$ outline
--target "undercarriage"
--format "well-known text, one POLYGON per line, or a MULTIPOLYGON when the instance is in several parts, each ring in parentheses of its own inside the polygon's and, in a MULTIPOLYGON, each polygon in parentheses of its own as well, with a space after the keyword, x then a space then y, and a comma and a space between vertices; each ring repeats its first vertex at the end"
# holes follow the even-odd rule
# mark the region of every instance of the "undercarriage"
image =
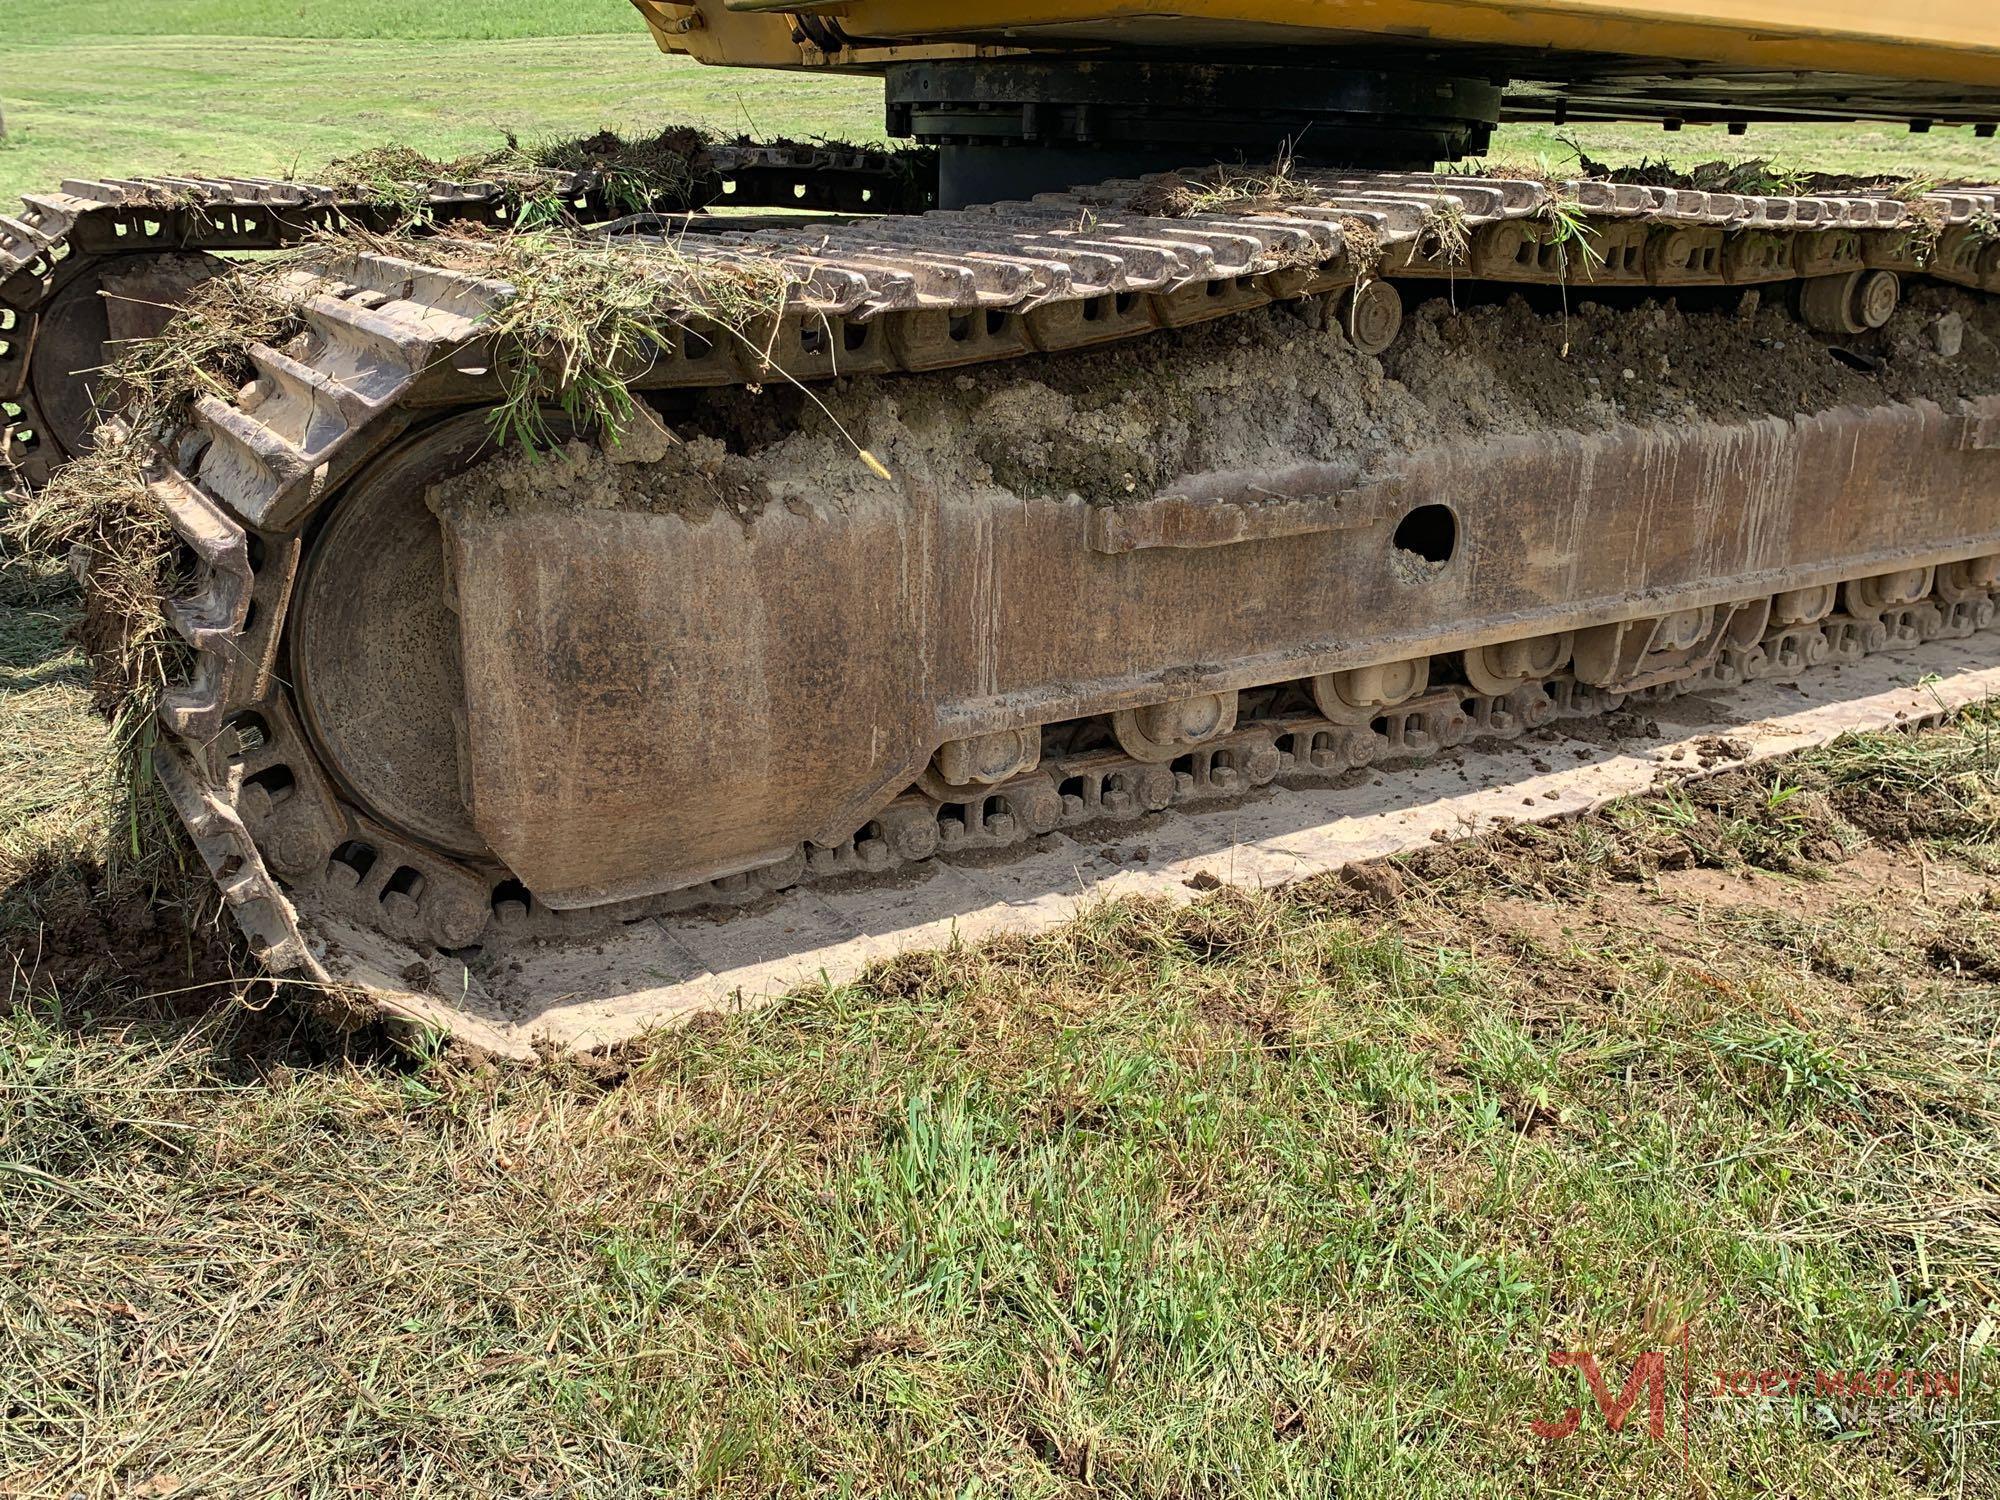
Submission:
MULTIPOLYGON (((596 950, 664 914, 770 912, 802 889, 890 888, 918 866, 1028 856, 1049 837, 1317 787, 1681 695, 1798 676, 1989 627, 2000 595, 2000 245, 1995 188, 1740 195, 1613 181, 1295 168, 1265 177, 1204 170, 922 213, 690 224, 685 203, 619 222, 597 250, 623 275, 673 288, 734 271, 781 278, 776 302, 736 320, 662 293, 648 350, 618 372, 637 405, 616 429, 543 412, 539 456, 502 442, 495 415, 518 407, 518 353, 495 327, 526 289, 496 277, 491 237, 451 226, 505 218, 484 188, 430 184, 431 199, 472 205, 389 245, 335 241, 258 289, 289 336, 242 349, 252 378, 154 437, 145 491, 187 546, 196 584, 166 606, 190 658, 160 706, 159 775, 238 921, 271 970, 426 1021, 507 1011, 523 954, 596 950), (1418 364, 1469 329, 1505 327, 1523 366, 1568 373, 1467 391, 1418 364), (1595 347, 1637 338, 1680 374, 1673 403, 1595 347)), ((191 255, 278 247, 357 204, 282 201, 278 184, 208 184, 202 207, 78 191, 36 204, 34 255, 2 283, 18 329, 62 329, 65 287, 116 288, 116 256, 144 256, 152 274, 191 255)), ((32 338, 15 340, 16 464, 30 483, 89 446, 88 424, 27 374, 32 338)), ((849 161, 807 191, 835 200, 884 191, 881 164, 849 161)), ((579 220, 615 217, 570 182, 579 220)))

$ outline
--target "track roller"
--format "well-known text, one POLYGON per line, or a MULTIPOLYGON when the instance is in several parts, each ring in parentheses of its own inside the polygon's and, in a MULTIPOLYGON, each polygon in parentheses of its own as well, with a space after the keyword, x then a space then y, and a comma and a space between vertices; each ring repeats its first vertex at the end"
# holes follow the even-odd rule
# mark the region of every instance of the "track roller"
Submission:
POLYGON ((1800 316, 1816 332, 1838 335, 1853 335, 1886 325, 1900 301, 1900 281, 1895 272, 1884 270, 1860 270, 1844 274, 1809 278, 1800 284, 1800 316))
POLYGON ((1422 694, 1429 687, 1429 657, 1420 657, 1316 676, 1311 681, 1312 696, 1321 714, 1331 722, 1356 726, 1369 724, 1384 713, 1422 694))
POLYGON ((1553 677, 1568 664, 1574 644, 1574 633, 1562 632, 1494 645, 1468 649, 1463 654, 1463 666, 1468 683, 1480 693, 1499 697, 1530 681, 1553 677))
POLYGON ((1034 771, 1040 763, 1041 748, 1040 731, 1033 727, 999 731, 948 742, 938 750, 921 780, 926 791, 946 801, 960 794, 973 795, 982 787, 990 787, 1034 771))
POLYGON ((1113 730, 1121 748, 1136 760, 1151 763, 1167 763, 1192 749, 1232 732, 1237 720, 1238 696, 1234 691, 1200 695, 1113 714, 1113 730))
POLYGON ((1335 313, 1340 327, 1354 346, 1364 354, 1379 355, 1392 346, 1401 330, 1404 314, 1402 297, 1393 285, 1383 280, 1370 280, 1337 295, 1335 313))

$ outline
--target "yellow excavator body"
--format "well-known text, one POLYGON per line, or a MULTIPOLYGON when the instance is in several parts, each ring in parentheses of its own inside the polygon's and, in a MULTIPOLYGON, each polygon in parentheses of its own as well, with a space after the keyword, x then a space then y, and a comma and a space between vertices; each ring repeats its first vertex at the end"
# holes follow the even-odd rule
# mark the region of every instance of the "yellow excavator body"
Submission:
POLYGON ((750 66, 875 68, 914 56, 963 55, 978 49, 1111 48, 1201 49, 1407 47, 1484 51, 1505 62, 1533 64, 1554 59, 1628 70, 1635 59, 1653 60, 1684 75, 1769 71, 2000 88, 2000 8, 1985 0, 1937 0, 1915 7, 1890 7, 1864 0, 1371 0, 878 0, 799 5, 793 0, 634 0, 664 49, 711 63, 750 66))

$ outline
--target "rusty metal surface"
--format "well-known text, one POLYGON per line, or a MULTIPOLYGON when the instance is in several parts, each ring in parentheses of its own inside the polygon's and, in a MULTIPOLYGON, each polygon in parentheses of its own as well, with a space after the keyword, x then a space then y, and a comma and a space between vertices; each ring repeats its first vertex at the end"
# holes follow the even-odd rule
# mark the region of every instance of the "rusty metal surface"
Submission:
MULTIPOLYGON (((329 764, 363 753, 302 721, 284 634, 304 538, 432 408, 478 404, 489 388, 451 363, 511 288, 376 255, 331 266, 294 353, 254 352, 265 380, 198 411, 201 461, 158 489, 209 568, 183 613, 202 664, 167 706, 169 776, 203 850, 260 949, 315 976, 327 973, 293 901, 393 956, 602 933, 655 911, 738 902, 917 861, 1404 759, 1653 696, 1783 674, 1989 625, 1999 536, 1991 398, 1951 412, 1920 404, 1692 428, 1524 438, 1427 450, 1366 483, 1336 467, 1203 477, 1109 515, 1077 502, 990 503, 921 491, 703 521, 645 511, 496 515, 454 522, 440 569, 457 596, 462 807, 482 849, 446 849, 422 816, 329 764), (1039 765, 967 792, 919 775, 939 746, 1026 726, 1044 734, 1039 765), (1401 555, 1389 541, 1410 511, 1449 502, 1458 545, 1442 562, 1401 555), (1455 652, 1554 637, 1564 649, 1482 655, 1482 690, 1458 678, 1455 652), (1365 670, 1430 657, 1430 677, 1365 670), (1188 704, 1218 694, 1212 738, 1188 704), (1643 536, 1646 547, 1593 548, 1600 536, 1643 536), (1186 753, 1152 760, 1163 733, 1186 753)), ((1444 274, 1418 253, 1429 204, 1458 193, 1484 216, 1474 235, 1532 229, 1496 275, 1551 279, 1536 216, 1546 186, 1377 176, 1328 188, 1326 201, 1172 221, 1128 213, 1137 185, 825 234, 818 247, 763 233, 679 253, 789 256, 802 272, 794 310, 836 335, 816 342, 680 338, 643 383, 696 389, 770 377, 755 348, 801 380, 831 374, 830 344, 876 369, 912 372, 1133 337, 1288 297, 1337 296, 1363 276, 1444 274)), ((1849 275, 1851 262, 1981 285, 1999 274, 1982 243, 1959 244, 1993 194, 1950 194, 1948 227, 1921 257, 1893 200, 1753 200, 1608 187, 1591 212, 1632 227, 1629 284, 1697 284, 1729 260, 1675 236, 1784 231, 1788 274, 1849 275)), ((449 800, 436 715, 428 755, 419 802, 449 800)))

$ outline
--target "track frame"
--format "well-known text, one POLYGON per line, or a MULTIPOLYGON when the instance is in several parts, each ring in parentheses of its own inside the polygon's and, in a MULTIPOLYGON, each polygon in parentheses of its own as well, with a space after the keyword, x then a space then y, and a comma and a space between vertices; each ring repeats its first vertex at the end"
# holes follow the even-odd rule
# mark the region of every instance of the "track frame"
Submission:
MULTIPOLYGON (((1910 501, 1921 536, 1837 535, 1817 553, 1789 544, 1768 557, 1690 558, 1678 578, 1627 579, 1578 604, 1550 579, 1510 581, 1517 590, 1354 648, 1332 644, 1354 621, 1324 618, 1263 658, 1190 668, 1215 643, 1162 637, 1156 662, 1061 697, 991 684, 872 768, 823 821, 678 871, 669 892, 586 878, 561 887, 583 911, 564 911, 503 863, 444 858, 366 817, 315 763, 280 670, 283 621, 306 532, 316 512, 415 419, 496 396, 481 320, 512 288, 394 257, 357 253, 325 264, 301 308, 309 333, 293 351, 250 350, 259 376, 235 401, 204 400, 152 487, 204 565, 203 587, 174 610, 200 665, 166 704, 162 777, 242 924, 269 965, 316 979, 394 974, 444 948, 583 935, 654 912, 762 900, 800 881, 877 874, 943 850, 1001 847, 1044 831, 1432 753, 1474 734, 1506 738, 1560 714, 1598 712, 1632 694, 1671 694, 1980 628, 1991 621, 1999 535, 1969 517, 1997 485, 1990 468, 2000 419, 1991 403, 1810 419, 1700 441, 1773 443, 1763 467, 1826 468, 1785 445, 1849 440, 1872 420, 1893 462, 1931 476, 1910 501), (1573 632, 1566 665, 1499 694, 1451 688, 1448 661, 1428 692, 1346 723, 1309 711, 1282 690, 1407 659, 1536 640, 1573 632), (1244 689, 1268 690, 1253 712, 1164 764, 1085 736, 1052 755, 1066 720, 1244 689), (976 787, 905 791, 940 742, 966 742, 1028 724, 1044 730, 1043 765, 976 787), (336 967, 311 935, 316 912, 338 923, 345 951, 336 967)), ((1889 272, 2000 290, 2000 261, 1983 232, 2000 194, 1946 194, 1921 212, 1897 198, 1753 199, 1621 186, 1347 174, 1307 183, 1303 200, 1164 219, 1135 208, 1158 184, 1109 184, 1059 198, 821 230, 712 236, 698 253, 785 265, 797 279, 790 307, 754 338, 733 339, 688 318, 635 388, 688 391, 786 376, 807 382, 841 373, 929 371, 1124 340, 1277 302, 1319 300, 1334 317, 1368 287, 1432 276, 1585 285, 1550 203, 1582 205, 1599 249, 1592 277, 1617 286, 1745 285, 1889 272), (1446 253, 1434 232, 1444 206, 1469 232, 1463 258, 1446 253)), ((1251 504, 1220 480, 1122 511, 1065 516, 1027 548, 1139 576, 1199 556, 1278 556, 1316 536, 1396 528, 1427 488, 1345 492, 1293 475, 1244 476, 1247 491, 1292 484, 1290 500, 1251 504)), ((1476 481, 1478 465, 1437 455, 1431 483, 1476 481)), ((1755 495, 1714 494, 1715 517, 1755 495)))

